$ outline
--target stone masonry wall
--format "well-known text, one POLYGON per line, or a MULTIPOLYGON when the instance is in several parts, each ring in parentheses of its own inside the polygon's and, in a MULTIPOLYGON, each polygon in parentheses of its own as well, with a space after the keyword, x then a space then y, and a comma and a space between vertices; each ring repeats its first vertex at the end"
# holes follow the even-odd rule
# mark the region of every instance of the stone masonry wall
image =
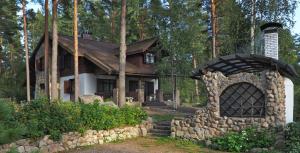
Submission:
POLYGON ((115 128, 115 129, 95 131, 97 130, 88 130, 83 134, 76 132, 71 132, 63 134, 62 138, 63 139, 57 142, 49 139, 49 135, 45 136, 39 140, 24 139, 17 141, 13 143, 0 146, 0 153, 5 153, 13 147, 17 148, 20 153, 30 153, 34 151, 39 151, 43 153, 52 153, 66 151, 77 147, 97 144, 101 144, 114 141, 132 138, 140 136, 146 136, 149 129, 152 128, 152 124, 151 120, 142 122, 144 123, 131 127, 115 128))
POLYGON ((171 126, 171 137, 180 137, 184 138, 201 140, 206 139, 210 137, 217 136, 221 135, 229 131, 238 131, 247 127, 255 125, 259 128, 267 128, 281 126, 285 125, 285 103, 284 84, 284 80, 282 76, 277 72, 273 71, 268 71, 266 72, 262 72, 259 76, 249 73, 242 73, 225 77, 222 73, 218 72, 214 73, 209 72, 202 77, 205 84, 206 84, 208 95, 208 101, 207 106, 199 109, 194 115, 184 118, 176 118, 172 120, 171 126), (234 117, 221 117, 220 114, 219 97, 222 92, 226 88, 231 85, 240 82, 246 82, 251 84, 255 86, 263 92, 265 96, 265 117, 261 118, 250 117, 246 118, 234 117))

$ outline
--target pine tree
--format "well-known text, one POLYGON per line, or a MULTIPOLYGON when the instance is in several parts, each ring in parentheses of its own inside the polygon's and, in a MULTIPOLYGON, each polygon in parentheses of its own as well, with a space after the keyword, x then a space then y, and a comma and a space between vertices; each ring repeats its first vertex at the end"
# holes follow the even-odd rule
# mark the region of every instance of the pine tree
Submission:
POLYGON ((57 24, 57 4, 58 6, 57 0, 52 0, 52 6, 53 4, 52 13, 52 60, 51 77, 51 99, 54 100, 58 99, 57 79, 57 63, 58 45, 58 41, 57 24))
POLYGON ((44 25, 45 35, 44 33, 45 38, 44 42, 45 46, 44 51, 45 61, 44 65, 45 77, 45 92, 47 97, 50 98, 49 87, 49 40, 48 23, 49 10, 48 7, 48 0, 45 0, 45 21, 44 25))
POLYGON ((119 107, 121 107, 125 105, 125 100, 126 102, 125 95, 125 76, 126 58, 126 0, 122 0, 121 19, 120 37, 120 52, 119 56, 120 60, 119 67, 119 98, 118 103, 119 107))
POLYGON ((79 95, 80 94, 79 91, 79 82, 78 61, 78 36, 77 23, 78 25, 77 20, 77 0, 74 0, 74 17, 73 15, 74 21, 73 25, 74 27, 74 69, 75 85, 75 101, 78 101, 79 95))
POLYGON ((27 27, 26 18, 26 1, 24 0, 22 0, 22 5, 23 19, 23 23, 24 39, 25 54, 26 62, 26 85, 27 89, 26 87, 27 93, 27 100, 29 103, 30 99, 30 79, 29 72, 30 74, 29 65, 29 60, 28 43, 27 27))

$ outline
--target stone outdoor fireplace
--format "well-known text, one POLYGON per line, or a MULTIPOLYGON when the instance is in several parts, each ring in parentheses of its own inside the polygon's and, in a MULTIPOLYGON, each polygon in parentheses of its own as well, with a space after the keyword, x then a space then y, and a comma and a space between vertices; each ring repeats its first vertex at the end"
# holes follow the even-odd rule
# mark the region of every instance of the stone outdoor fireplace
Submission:
POLYGON ((282 126, 286 125, 285 110, 285 92, 284 77, 293 77, 297 75, 292 66, 283 63, 275 59, 263 56, 253 55, 236 54, 218 58, 201 67, 194 71, 193 78, 203 80, 206 86, 208 99, 207 106, 198 109, 194 115, 184 118, 175 118, 172 122, 172 131, 171 135, 174 137, 179 137, 196 139, 200 140, 215 136, 221 135, 229 131, 238 131, 247 127, 256 126, 259 128, 268 128, 282 126))

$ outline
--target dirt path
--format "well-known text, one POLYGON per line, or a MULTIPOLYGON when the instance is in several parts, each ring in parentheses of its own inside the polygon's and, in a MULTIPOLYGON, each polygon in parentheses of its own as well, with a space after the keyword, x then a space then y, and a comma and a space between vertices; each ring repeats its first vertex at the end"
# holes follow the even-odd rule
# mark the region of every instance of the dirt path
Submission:
POLYGON ((132 139, 129 140, 111 143, 80 148, 68 151, 68 153, 218 153, 217 151, 213 151, 206 148, 202 148, 198 145, 184 142, 167 138, 161 138, 145 137, 141 138, 142 137, 138 138, 132 139))

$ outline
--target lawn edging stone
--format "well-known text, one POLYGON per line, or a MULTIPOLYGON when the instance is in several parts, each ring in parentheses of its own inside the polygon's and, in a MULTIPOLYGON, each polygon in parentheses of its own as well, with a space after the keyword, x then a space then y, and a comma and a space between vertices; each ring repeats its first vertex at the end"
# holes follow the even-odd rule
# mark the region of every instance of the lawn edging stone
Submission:
POLYGON ((78 147, 100 144, 111 142, 119 140, 123 140, 147 135, 149 130, 153 127, 152 120, 153 119, 149 118, 138 125, 134 126, 130 126, 117 128, 106 130, 88 130, 83 134, 77 132, 73 132, 63 133, 61 141, 54 141, 49 138, 49 134, 37 140, 27 139, 22 139, 15 142, 9 144, 5 144, 0 146, 0 153, 5 153, 12 148, 16 148, 19 153, 29 153, 35 151, 39 151, 43 153, 53 153, 57 152, 66 151, 78 147))

